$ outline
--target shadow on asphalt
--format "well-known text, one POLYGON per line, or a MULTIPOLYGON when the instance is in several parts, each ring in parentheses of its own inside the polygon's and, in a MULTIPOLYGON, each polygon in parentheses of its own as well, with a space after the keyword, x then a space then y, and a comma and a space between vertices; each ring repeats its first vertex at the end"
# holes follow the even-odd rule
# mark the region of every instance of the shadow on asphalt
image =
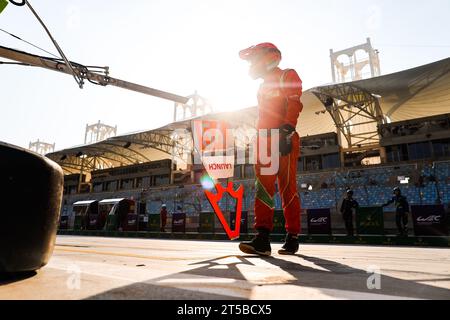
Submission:
MULTIPOLYGON (((279 282, 275 280, 271 283, 262 285, 268 287, 275 285, 294 285, 300 287, 309 287, 321 289, 344 290, 354 292, 396 296, 400 298, 437 299, 450 299, 450 290, 436 287, 421 283, 416 280, 405 280, 381 274, 381 290, 369 290, 367 283, 371 274, 366 270, 354 268, 335 261, 301 255, 293 256, 288 260, 278 257, 264 257, 236 255, 220 257, 191 264, 193 266, 199 265, 199 267, 183 272, 156 279, 152 279, 150 283, 143 282, 115 289, 90 297, 90 299, 200 299, 212 300, 217 299, 236 299, 236 296, 220 295, 198 291, 156 285, 155 282, 168 279, 177 279, 177 275, 187 276, 191 275, 208 277, 210 279, 221 278, 247 281, 245 275, 239 270, 238 265, 253 266, 254 259, 259 259, 278 267, 292 276, 292 280, 279 282), (228 258, 233 258, 238 261, 225 265, 219 261, 228 258), (305 261, 318 267, 316 268, 304 265, 305 261)), ((433 275, 433 281, 450 281, 450 278, 440 275, 433 275)), ((220 288, 222 281, 212 281, 207 282, 208 287, 220 288)), ((326 291, 327 297, 342 298, 338 292, 326 291)), ((283 299, 283 292, 274 293, 273 299, 283 299)), ((198 288, 205 287, 205 283, 198 279, 198 288)), ((250 287, 262 286, 258 282, 252 285, 250 281, 250 287)), ((190 281, 190 285, 197 285, 190 281)), ((243 299, 249 299, 250 295, 243 299)))

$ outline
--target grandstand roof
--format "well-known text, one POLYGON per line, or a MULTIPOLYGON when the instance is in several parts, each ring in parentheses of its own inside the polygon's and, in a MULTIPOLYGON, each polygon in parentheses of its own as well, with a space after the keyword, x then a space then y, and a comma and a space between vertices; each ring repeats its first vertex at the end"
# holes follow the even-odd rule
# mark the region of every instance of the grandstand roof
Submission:
MULTIPOLYGON (((193 119, 172 123, 160 128, 117 136, 100 142, 74 147, 46 155, 60 164, 67 173, 79 172, 82 165, 87 172, 97 168, 106 168, 170 158, 172 153, 183 151, 184 146, 172 139, 173 132, 178 129, 190 130, 192 120, 198 119, 210 120, 217 119, 226 120, 235 125, 254 126, 257 115, 256 106, 238 111, 210 114, 193 119)), ((447 113, 450 109, 450 57, 430 64, 399 72, 369 79, 352 82, 347 84, 380 96, 380 103, 383 113, 389 117, 393 122, 447 113)), ((302 99, 304 106, 297 129, 301 136, 313 135, 336 131, 334 123, 330 116, 316 113, 324 110, 324 106, 313 93, 314 88, 304 92, 302 99)), ((318 88, 329 88, 336 86, 332 84, 318 88)))
POLYGON ((95 169, 101 169, 135 164, 164 159, 171 159, 172 154, 177 155, 190 148, 181 141, 172 138, 175 130, 185 130, 190 131, 192 121, 197 120, 225 120, 237 126, 241 125, 253 128, 256 117, 256 107, 254 107, 232 112, 214 113, 192 119, 171 123, 163 127, 149 130, 130 133, 109 138, 103 141, 74 147, 54 152, 46 155, 51 159, 60 164, 66 173, 79 173, 82 166, 85 172, 89 172, 95 169))
MULTIPOLYGON (((365 90, 376 95, 381 96, 380 101, 380 105, 384 114, 390 118, 392 122, 407 120, 446 113, 450 112, 450 57, 430 64, 399 72, 369 79, 352 82, 348 84, 365 90)), ((298 130, 302 136, 319 134, 321 133, 335 131, 335 126, 329 114, 318 116, 314 113, 324 111, 324 107, 312 92, 316 87, 305 92, 302 99, 304 105, 304 109, 301 115, 298 130)), ((330 88, 336 85, 326 85, 319 88, 330 88)))

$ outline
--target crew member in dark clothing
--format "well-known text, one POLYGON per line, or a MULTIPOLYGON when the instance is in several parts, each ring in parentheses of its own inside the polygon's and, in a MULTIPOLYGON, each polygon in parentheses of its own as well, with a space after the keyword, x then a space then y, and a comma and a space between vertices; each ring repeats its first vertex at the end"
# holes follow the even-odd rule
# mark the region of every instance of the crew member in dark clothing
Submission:
POLYGON ((166 232, 165 227, 166 227, 167 219, 167 214, 168 214, 166 205, 164 204, 163 204, 160 212, 161 226, 160 231, 162 232, 166 232))
POLYGON ((353 209, 357 209, 359 206, 358 202, 354 199, 353 198, 353 194, 354 194, 352 190, 348 189, 347 192, 347 196, 343 201, 340 210, 341 214, 342 213, 344 221, 345 221, 345 225, 347 232, 347 236, 352 236, 354 235, 353 224, 353 209))
POLYGON ((408 227, 407 229, 408 221, 408 214, 410 211, 408 202, 406 197, 402 195, 399 186, 393 189, 394 195, 391 200, 381 206, 385 207, 393 203, 395 204, 396 210, 396 223, 398 230, 400 236, 408 236, 408 227))

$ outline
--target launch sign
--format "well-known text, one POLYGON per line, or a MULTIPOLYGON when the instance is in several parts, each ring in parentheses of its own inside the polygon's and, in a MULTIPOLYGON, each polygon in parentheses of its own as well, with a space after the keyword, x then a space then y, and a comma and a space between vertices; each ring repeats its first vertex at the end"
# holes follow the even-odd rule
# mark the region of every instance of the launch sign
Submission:
POLYGON ((208 174, 208 175, 214 179, 221 179, 233 177, 234 173, 234 156, 203 156, 203 163, 208 174))
MULTIPOLYGON (((193 128, 194 145, 204 167, 209 176, 214 180, 232 178, 234 174, 235 155, 234 150, 234 138, 228 124, 223 121, 193 121, 193 128)), ((216 193, 204 189, 205 194, 216 214, 230 240, 236 239, 240 237, 240 233, 244 187, 240 185, 237 190, 234 190, 232 182, 229 182, 225 189, 218 181, 215 185, 216 193), (225 193, 229 193, 236 201, 234 230, 232 230, 224 215, 219 204, 225 193)))
POLYGON ((196 151, 196 156, 199 157, 207 172, 210 177, 216 180, 218 179, 231 178, 234 176, 234 166, 235 162, 234 149, 234 139, 232 135, 232 130, 229 130, 229 124, 223 121, 201 120, 193 121, 193 128, 194 144, 196 151))

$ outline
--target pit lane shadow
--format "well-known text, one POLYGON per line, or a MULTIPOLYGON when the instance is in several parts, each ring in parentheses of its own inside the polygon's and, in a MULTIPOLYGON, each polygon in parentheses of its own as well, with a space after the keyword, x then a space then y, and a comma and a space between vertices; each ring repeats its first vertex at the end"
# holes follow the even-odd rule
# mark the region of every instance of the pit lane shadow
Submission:
MULTIPOLYGON (((293 285, 301 287, 309 287, 326 290, 327 297, 342 298, 339 293, 331 290, 344 290, 356 293, 365 293, 387 295, 401 298, 434 299, 450 299, 450 290, 427 285, 419 282, 425 280, 405 280, 381 274, 381 290, 370 290, 367 285, 367 281, 370 276, 366 270, 358 269, 335 261, 301 255, 297 255, 287 259, 280 257, 263 258, 254 256, 233 255, 220 257, 191 264, 199 267, 180 273, 172 274, 168 276, 115 289, 90 297, 89 299, 203 299, 211 300, 218 299, 222 300, 239 298, 235 295, 226 294, 227 288, 221 280, 226 279, 233 281, 245 281, 245 286, 239 290, 240 299, 250 299, 251 289, 256 286, 293 285), (291 280, 284 279, 277 282, 276 278, 272 278, 269 272, 267 276, 271 280, 260 283, 248 281, 246 276, 241 272, 239 265, 245 265, 249 273, 252 268, 256 259, 277 267, 291 275, 291 280), (183 288, 183 279, 191 279, 190 288, 183 288), (169 287, 163 284, 167 280, 171 280, 174 285, 169 287), (231 258, 235 262, 224 264, 222 260, 231 258), (204 282, 201 277, 208 277, 209 281, 204 282), (210 293, 214 291, 224 293, 220 294, 210 293), (314 264, 315 267, 305 266, 314 264), (198 288, 205 288, 203 292, 198 288), (214 278, 219 279, 215 283, 214 278)), ((435 281, 450 281, 448 275, 435 275, 435 281)), ((228 289, 235 290, 239 285, 235 284, 228 287, 228 289)), ((284 299, 281 291, 274 299, 284 299)))
POLYGON ((0 273, 0 286, 2 286, 29 279, 37 275, 37 271, 29 271, 31 272, 11 273, 0 273))
MULTIPOLYGON (((436 287, 421 283, 417 280, 406 280, 383 274, 383 270, 381 270, 380 289, 368 289, 368 279, 372 274, 367 270, 355 268, 335 261, 301 255, 295 257, 310 262, 321 269, 304 267, 292 262, 281 259, 268 260, 273 264, 297 278, 291 283, 295 285, 325 289, 345 290, 356 292, 395 296, 401 298, 406 297, 420 299, 450 299, 450 290, 436 287)), ((436 275, 440 281, 450 281, 449 275, 436 275)), ((333 295, 333 293, 328 292, 327 295, 333 295)), ((408 273, 401 270, 399 271, 403 273, 408 273)))

